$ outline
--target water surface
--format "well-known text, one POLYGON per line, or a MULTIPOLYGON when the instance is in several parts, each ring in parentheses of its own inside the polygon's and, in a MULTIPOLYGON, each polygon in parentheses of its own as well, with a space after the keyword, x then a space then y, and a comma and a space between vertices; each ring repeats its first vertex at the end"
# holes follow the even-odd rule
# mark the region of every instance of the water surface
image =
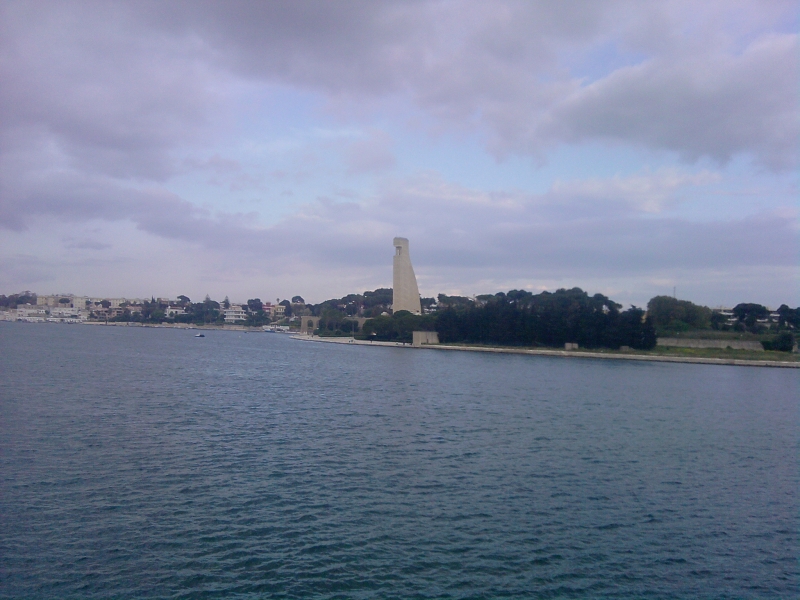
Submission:
POLYGON ((0 597, 332 598, 697 598, 786 598, 798 596, 798 370, 465 353, 307 343, 276 334, 211 331, 202 340, 186 330, 0 323, 0 565, 0 597))

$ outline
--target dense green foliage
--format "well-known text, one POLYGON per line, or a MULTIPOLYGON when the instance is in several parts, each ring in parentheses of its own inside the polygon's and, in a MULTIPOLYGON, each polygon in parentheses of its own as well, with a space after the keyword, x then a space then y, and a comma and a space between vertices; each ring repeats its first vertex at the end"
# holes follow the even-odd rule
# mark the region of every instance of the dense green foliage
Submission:
POLYGON ((778 334, 774 340, 770 341, 762 341, 761 343, 765 350, 788 352, 792 352, 795 342, 795 337, 790 331, 783 331, 778 334))
POLYGON ((740 303, 733 308, 733 315, 738 320, 737 329, 744 329, 753 333, 758 333, 767 328, 757 322, 760 319, 764 319, 768 317, 770 312, 769 309, 762 305, 753 303, 740 303))
POLYGON ((399 311, 390 316, 381 316, 365 321, 362 338, 367 339, 374 339, 380 341, 392 341, 406 343, 411 343, 413 331, 434 331, 436 327, 437 317, 433 315, 415 315, 407 311, 399 311))
POLYGON ((358 323, 345 312, 337 309, 327 308, 322 312, 317 332, 324 335, 349 335, 357 333, 359 330, 358 323))
MULTIPOLYGON (((443 294, 438 294, 437 300, 440 309, 445 308, 465 308, 470 306, 473 304, 473 300, 469 297, 457 296, 450 296, 443 294)), ((493 297, 490 295, 486 295, 479 298, 488 298, 493 297)))
POLYGON ((126 309, 121 315, 114 317, 109 321, 123 322, 158 323, 173 321, 177 323, 203 325, 224 323, 224 316, 220 309, 220 303, 211 300, 207 295, 203 302, 191 303, 187 297, 183 296, 186 300, 183 305, 187 313, 175 316, 173 320, 166 317, 167 304, 157 302, 154 298, 148 301, 144 301, 141 308, 131 312, 125 304, 121 306, 126 309))
POLYGON ((0 295, 0 307, 16 309, 17 305, 31 304, 35 305, 37 302, 37 295, 34 293, 29 291, 25 291, 17 294, 12 294, 8 296, 0 295))
POLYGON ((800 329, 800 307, 793 309, 783 303, 778 309, 779 317, 779 328, 785 329, 788 328, 795 329, 800 329))
POLYGON ((307 307, 314 316, 323 317, 327 310, 338 310, 349 316, 361 315, 368 318, 380 316, 383 312, 388 312, 393 300, 393 292, 391 288, 380 288, 373 291, 366 291, 362 294, 350 294, 341 298, 328 300, 316 305, 307 305, 307 307))
POLYGON ((673 332, 686 331, 690 329, 704 329, 709 327, 711 323, 712 312, 709 308, 683 300, 678 300, 670 296, 656 296, 649 301, 647 307, 647 314, 652 319, 654 327, 660 332, 673 332))
POLYGON ((472 303, 450 306, 437 314, 436 327, 441 342, 489 343, 507 345, 535 345, 562 347, 566 343, 578 343, 581 347, 592 348, 602 347, 617 348, 624 346, 640 349, 649 349, 655 347, 656 337, 651 320, 646 318, 643 310, 635 307, 620 312, 621 306, 600 294, 590 296, 578 287, 570 290, 560 289, 554 293, 544 292, 535 296, 529 292, 516 290, 486 298, 483 304, 472 303))

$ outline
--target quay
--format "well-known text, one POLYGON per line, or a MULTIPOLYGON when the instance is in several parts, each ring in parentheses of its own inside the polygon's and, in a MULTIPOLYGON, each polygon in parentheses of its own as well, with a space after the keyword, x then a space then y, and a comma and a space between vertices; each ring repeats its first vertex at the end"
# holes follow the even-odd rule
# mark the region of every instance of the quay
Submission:
POLYGON ((788 368, 800 368, 800 362, 785 361, 700 357, 686 357, 662 355, 632 354, 611 351, 607 352, 602 352, 587 350, 567 350, 458 345, 436 344, 417 346, 406 343, 357 340, 350 338, 324 338, 316 336, 298 335, 292 335, 292 339, 315 342, 417 349, 452 351, 481 352, 505 354, 515 354, 572 358, 583 358, 683 363, 759 367, 788 368))

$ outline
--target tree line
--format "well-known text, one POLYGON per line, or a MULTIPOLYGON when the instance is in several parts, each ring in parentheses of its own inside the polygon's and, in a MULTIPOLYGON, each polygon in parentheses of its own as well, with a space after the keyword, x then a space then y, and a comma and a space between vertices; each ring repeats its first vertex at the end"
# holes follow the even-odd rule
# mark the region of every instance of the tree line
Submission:
POLYGON ((406 342, 411 341, 411 332, 415 330, 436 330, 442 343, 465 343, 561 347, 566 343, 576 343, 585 348, 619 348, 623 346, 639 349, 652 349, 656 343, 655 329, 643 310, 634 306, 622 311, 622 306, 601 294, 590 295, 579 288, 534 294, 520 290, 481 296, 473 300, 467 298, 440 296, 440 309, 433 315, 415 315, 402 311, 390 317, 381 317, 367 321, 364 326, 364 337, 406 342))

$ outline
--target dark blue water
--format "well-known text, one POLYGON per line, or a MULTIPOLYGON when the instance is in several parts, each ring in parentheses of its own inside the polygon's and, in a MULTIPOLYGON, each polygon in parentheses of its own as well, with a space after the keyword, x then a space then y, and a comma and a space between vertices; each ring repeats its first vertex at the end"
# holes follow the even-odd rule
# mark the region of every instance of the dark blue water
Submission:
POLYGON ((345 346, 294 341, 278 334, 209 332, 203 340, 179 330, 0 323, 0 510, 0 597, 484 598, 789 598, 798 596, 798 407, 800 373, 796 370, 607 361, 345 346))

